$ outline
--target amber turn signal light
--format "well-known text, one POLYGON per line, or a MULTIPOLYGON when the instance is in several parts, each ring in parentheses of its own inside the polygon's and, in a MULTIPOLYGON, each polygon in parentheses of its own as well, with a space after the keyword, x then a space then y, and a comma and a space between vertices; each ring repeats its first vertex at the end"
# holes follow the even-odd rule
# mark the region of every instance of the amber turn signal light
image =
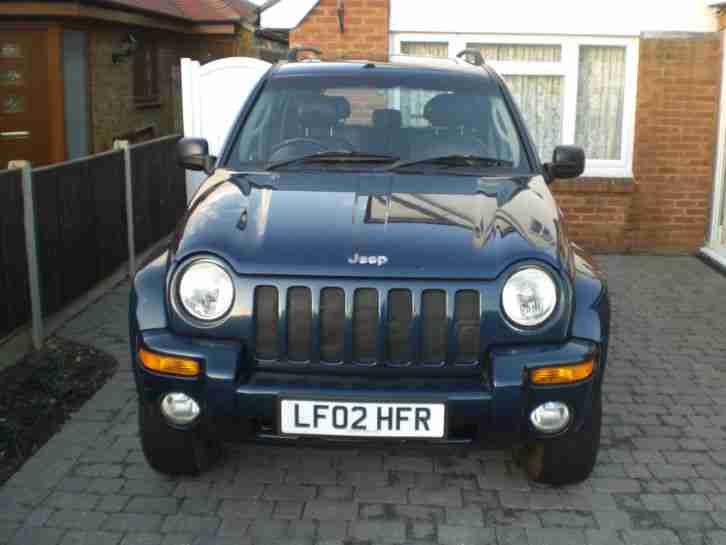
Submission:
POLYGON ((143 365, 148 369, 155 372, 166 374, 189 377, 198 376, 200 372, 200 366, 198 362, 192 359, 177 356, 165 355, 151 352, 141 348, 139 351, 139 357, 143 365))
POLYGON ((575 383, 587 379, 592 375, 594 368, 594 361, 590 360, 577 364, 573 365, 550 367, 541 368, 532 370, 531 375, 531 380, 533 384, 546 385, 575 383))

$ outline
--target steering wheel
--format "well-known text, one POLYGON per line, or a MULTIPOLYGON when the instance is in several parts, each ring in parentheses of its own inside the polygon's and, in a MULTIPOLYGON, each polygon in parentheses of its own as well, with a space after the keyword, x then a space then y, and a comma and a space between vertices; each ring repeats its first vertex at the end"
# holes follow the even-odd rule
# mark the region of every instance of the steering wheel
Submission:
MULTIPOLYGON (((272 147, 270 154, 270 159, 279 151, 287 147, 302 144, 310 144, 318 147, 322 151, 327 151, 333 149, 334 147, 331 142, 325 142, 314 138, 306 137, 296 137, 281 142, 272 147)), ((345 139, 336 137, 330 137, 330 140, 342 144, 345 149, 344 151, 354 152, 355 150, 354 146, 345 139)))

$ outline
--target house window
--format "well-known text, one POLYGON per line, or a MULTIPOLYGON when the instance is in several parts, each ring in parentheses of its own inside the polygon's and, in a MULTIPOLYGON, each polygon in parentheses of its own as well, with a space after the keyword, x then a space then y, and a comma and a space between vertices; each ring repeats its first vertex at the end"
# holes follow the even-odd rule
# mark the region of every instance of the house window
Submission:
POLYGON ((153 40, 143 39, 139 44, 134 54, 133 62, 134 66, 134 101, 137 106, 151 106, 159 104, 160 100, 159 83, 158 52, 157 44, 153 40))
POLYGON ((563 96, 564 88, 562 76, 536 75, 503 75, 527 123, 528 128, 537 146, 538 151, 543 159, 551 157, 555 147, 562 142, 563 96))
POLYGON ((486 60, 490 61, 527 62, 560 62, 562 49, 561 45, 523 44, 496 44, 468 43, 467 47, 473 49, 478 49, 486 60))
POLYGON ((401 53, 407 55, 425 56, 434 57, 441 57, 445 58, 449 56, 448 43, 444 42, 401 42, 401 53))
POLYGON ((622 147, 623 110, 625 86, 625 69, 626 51, 625 47, 610 47, 584 46, 580 48, 578 78, 578 92, 576 122, 575 143, 585 149, 586 155, 594 159, 617 160, 621 158, 622 147))
POLYGON ((638 41, 634 38, 567 37, 544 37, 461 35, 398 35, 392 41, 401 53, 414 52, 419 55, 426 51, 437 51, 439 56, 452 56, 465 48, 479 50, 485 59, 506 81, 526 121, 543 162, 550 161, 555 147, 560 144, 572 144, 584 147, 587 158, 586 177, 631 177, 637 74, 638 41))
MULTIPOLYGON (((438 93, 429 91, 419 90, 418 92, 408 93, 401 97, 396 96, 393 100, 398 103, 401 111, 403 125, 413 127, 424 127, 428 126, 428 122, 424 119, 422 114, 425 104, 438 93)), ((438 42, 434 41, 422 42, 410 41, 412 42, 401 42, 401 53, 405 55, 445 58, 449 57, 449 44, 446 42, 438 42)))

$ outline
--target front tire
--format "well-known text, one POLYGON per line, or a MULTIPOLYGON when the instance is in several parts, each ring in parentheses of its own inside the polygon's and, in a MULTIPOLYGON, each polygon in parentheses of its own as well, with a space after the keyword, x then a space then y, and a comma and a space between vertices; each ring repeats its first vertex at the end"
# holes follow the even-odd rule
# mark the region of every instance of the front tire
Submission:
POLYGON ((577 431, 567 433, 561 437, 545 440, 539 440, 532 443, 525 448, 525 465, 528 476, 535 482, 559 486, 581 482, 590 476, 596 462, 600 441, 602 411, 601 390, 597 387, 593 393, 593 404, 591 414, 577 431))
POLYGON ((220 453, 218 443, 202 436, 198 429, 182 430, 176 429, 168 425, 159 412, 151 405, 139 403, 139 425, 142 450, 148 462, 152 468, 161 473, 172 476, 187 475, 196 475, 208 469, 220 453))

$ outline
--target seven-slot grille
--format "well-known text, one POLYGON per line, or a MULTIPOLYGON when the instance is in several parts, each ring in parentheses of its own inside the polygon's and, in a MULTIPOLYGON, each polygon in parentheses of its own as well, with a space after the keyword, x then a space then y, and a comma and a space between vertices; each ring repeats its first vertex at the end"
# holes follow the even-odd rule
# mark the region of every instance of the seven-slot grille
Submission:
POLYGON ((254 352, 258 362, 316 363, 333 366, 341 365, 402 367, 419 366, 441 367, 451 365, 475 367, 479 363, 481 348, 481 293, 474 289, 423 289, 360 287, 353 288, 331 287, 285 287, 259 285, 254 288, 254 352))

